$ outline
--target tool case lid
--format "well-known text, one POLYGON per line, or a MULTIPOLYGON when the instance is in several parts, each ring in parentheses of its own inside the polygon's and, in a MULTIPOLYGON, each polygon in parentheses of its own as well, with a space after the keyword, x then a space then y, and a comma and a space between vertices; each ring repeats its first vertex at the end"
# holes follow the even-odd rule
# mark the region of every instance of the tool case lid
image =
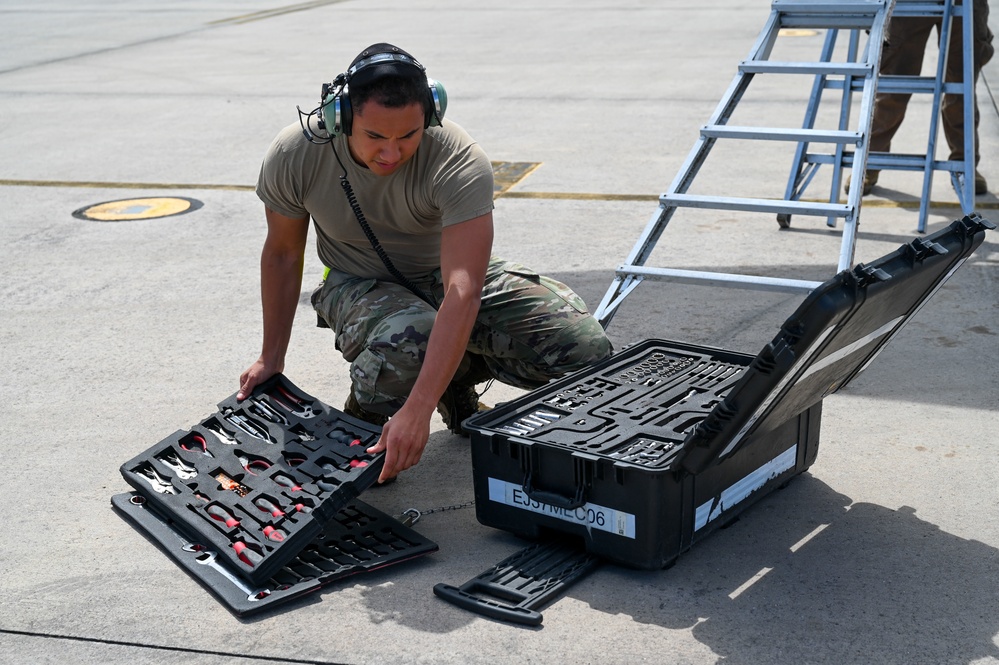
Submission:
POLYGON ((974 213, 925 238, 918 238, 874 262, 843 271, 813 290, 782 326, 776 337, 759 353, 727 396, 687 436, 678 462, 686 470, 696 474, 737 452, 753 436, 769 432, 843 387, 871 363, 890 340, 984 240, 985 231, 996 226, 974 213))

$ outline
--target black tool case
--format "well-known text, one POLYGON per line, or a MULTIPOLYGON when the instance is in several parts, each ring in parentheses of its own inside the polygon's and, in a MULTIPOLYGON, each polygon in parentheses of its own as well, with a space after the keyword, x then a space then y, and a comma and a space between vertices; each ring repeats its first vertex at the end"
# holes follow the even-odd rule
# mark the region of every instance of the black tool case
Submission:
POLYGON ((924 239, 917 239, 875 262, 843 272, 816 288, 782 326, 776 337, 756 356, 663 340, 645 340, 586 370, 571 375, 464 422, 470 433, 477 518, 483 524, 535 539, 554 533, 579 537, 588 552, 628 566, 651 569, 668 566, 692 544, 813 463, 818 449, 822 399, 848 384, 979 245, 992 224, 973 214, 924 239))
POLYGON ((121 474, 157 511, 212 551, 240 576, 255 585, 265 583, 320 534, 327 523, 377 479, 384 461, 382 453, 374 457, 365 451, 377 441, 381 428, 347 415, 306 394, 279 373, 256 388, 244 401, 237 401, 234 394, 218 404, 218 411, 188 430, 178 431, 122 465, 121 474))

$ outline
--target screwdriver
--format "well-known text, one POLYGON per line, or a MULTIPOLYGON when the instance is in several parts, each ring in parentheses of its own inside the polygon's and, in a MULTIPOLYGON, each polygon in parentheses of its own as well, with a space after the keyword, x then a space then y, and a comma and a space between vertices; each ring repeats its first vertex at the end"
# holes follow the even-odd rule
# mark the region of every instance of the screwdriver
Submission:
POLYGON ((240 521, 235 518, 232 514, 217 504, 211 504, 205 509, 211 517, 216 520, 224 523, 228 527, 240 526, 240 521))
POLYGON ((259 497, 252 502, 263 512, 268 512, 275 517, 280 517, 285 514, 282 510, 267 499, 263 497, 259 497))
POLYGON ((269 526, 264 527, 263 532, 264 536, 271 540, 276 542, 280 542, 284 541, 286 535, 282 530, 278 529, 271 525, 267 525, 269 526))
POLYGON ((233 548, 240 560, 251 567, 262 560, 263 556, 251 546, 241 541, 237 541, 233 544, 233 548))

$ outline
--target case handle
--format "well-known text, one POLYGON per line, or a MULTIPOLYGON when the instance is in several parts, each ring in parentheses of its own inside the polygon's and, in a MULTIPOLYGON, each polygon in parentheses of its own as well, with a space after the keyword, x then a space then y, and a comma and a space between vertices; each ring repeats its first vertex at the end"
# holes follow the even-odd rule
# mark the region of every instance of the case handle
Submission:
POLYGON ((567 510, 573 510, 586 504, 584 493, 583 485, 577 485, 575 496, 570 497, 554 492, 534 489, 533 484, 532 473, 528 472, 522 486, 523 490, 530 499, 559 508, 567 510))
POLYGON ((544 618, 539 612, 513 603, 523 602, 527 597, 501 585, 473 580, 461 588, 442 583, 436 584, 433 588, 433 593, 442 599, 466 610, 495 619, 531 626, 539 626, 544 618), (485 594, 479 597, 476 592, 485 594))

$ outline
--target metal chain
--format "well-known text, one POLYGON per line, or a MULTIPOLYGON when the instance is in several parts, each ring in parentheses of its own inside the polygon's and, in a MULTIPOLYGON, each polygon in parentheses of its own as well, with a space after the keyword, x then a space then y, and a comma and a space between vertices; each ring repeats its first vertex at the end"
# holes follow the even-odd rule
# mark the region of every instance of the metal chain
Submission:
POLYGON ((475 504, 475 499, 460 504, 450 505, 422 511, 421 512, 422 515, 427 515, 439 512, 443 512, 459 510, 469 507, 475 504))
POLYGON ((443 512, 460 510, 471 506, 475 504, 475 499, 463 503, 443 506, 422 511, 415 508, 411 508, 404 510, 399 518, 405 526, 412 526, 425 515, 443 512))

